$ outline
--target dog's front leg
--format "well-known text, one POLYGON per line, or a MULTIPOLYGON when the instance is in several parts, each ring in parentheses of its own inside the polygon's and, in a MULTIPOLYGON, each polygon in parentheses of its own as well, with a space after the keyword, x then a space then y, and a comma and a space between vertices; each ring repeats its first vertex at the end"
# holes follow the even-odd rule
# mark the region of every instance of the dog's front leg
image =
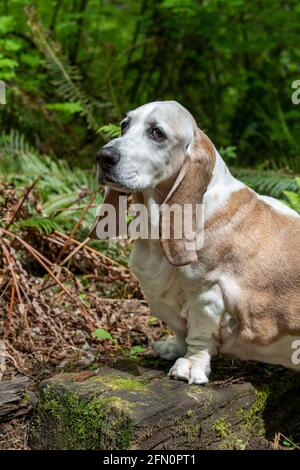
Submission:
POLYGON ((154 349, 160 357, 169 360, 174 360, 184 355, 188 349, 185 340, 187 332, 187 324, 186 319, 182 317, 178 311, 165 303, 153 300, 148 297, 148 301, 152 314, 167 324, 170 329, 175 333, 175 336, 170 336, 166 339, 154 342, 153 347, 154 349))
POLYGON ((189 384, 204 384, 208 382, 208 378, 211 370, 210 365, 211 357, 217 353, 217 346, 214 334, 217 333, 224 308, 223 299, 218 295, 218 288, 203 295, 195 302, 192 302, 188 311, 187 326, 187 335, 185 339, 187 346, 187 351, 185 355, 177 360, 170 370, 169 375, 175 379, 188 381, 189 384))

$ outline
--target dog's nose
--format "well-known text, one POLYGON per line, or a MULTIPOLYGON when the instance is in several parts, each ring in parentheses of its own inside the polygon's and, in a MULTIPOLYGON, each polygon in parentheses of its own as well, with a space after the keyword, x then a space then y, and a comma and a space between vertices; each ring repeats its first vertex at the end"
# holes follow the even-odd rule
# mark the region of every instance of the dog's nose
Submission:
POLYGON ((96 159, 97 157, 97 162, 107 166, 108 165, 113 165, 117 163, 119 161, 121 156, 119 151, 115 148, 113 147, 109 147, 107 148, 103 148, 98 151, 97 154, 96 159))

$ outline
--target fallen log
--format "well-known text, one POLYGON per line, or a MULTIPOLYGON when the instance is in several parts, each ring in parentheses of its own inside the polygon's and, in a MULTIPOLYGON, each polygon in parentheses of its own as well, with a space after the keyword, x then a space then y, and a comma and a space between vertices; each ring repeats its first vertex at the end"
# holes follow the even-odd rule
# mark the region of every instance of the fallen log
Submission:
POLYGON ((190 385, 169 379, 163 374, 156 371, 144 371, 141 376, 135 376, 123 371, 104 367, 96 374, 86 372, 59 375, 47 380, 41 385, 34 416, 30 426, 29 441, 32 449, 167 449, 175 450, 180 449, 245 449, 250 438, 264 435, 264 423, 262 417, 263 407, 255 389, 249 382, 229 384, 223 387, 211 385, 203 387, 190 385))
POLYGON ((26 377, 21 377, 10 381, 0 381, 0 422, 12 419, 23 415, 27 413, 32 409, 33 395, 29 390, 30 379, 26 377))

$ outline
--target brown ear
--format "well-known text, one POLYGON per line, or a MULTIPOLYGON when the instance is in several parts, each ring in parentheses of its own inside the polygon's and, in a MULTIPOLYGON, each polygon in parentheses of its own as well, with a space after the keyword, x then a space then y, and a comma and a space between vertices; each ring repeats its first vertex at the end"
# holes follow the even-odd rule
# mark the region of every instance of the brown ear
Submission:
POLYGON ((99 212, 97 214, 96 219, 89 235, 89 238, 94 239, 105 239, 110 237, 99 236, 99 230, 97 234, 97 227, 100 222, 107 216, 107 206, 110 205, 114 207, 116 215, 116 219, 115 223, 116 225, 115 236, 117 237, 124 234, 124 222, 126 224, 126 213, 123 209, 124 209, 123 205, 125 200, 122 201, 122 205, 121 209, 122 213, 120 213, 120 209, 119 198, 122 196, 126 198, 127 196, 126 194, 110 188, 106 188, 105 198, 99 212))
POLYGON ((198 258, 197 254, 199 227, 199 213, 204 195, 210 182, 215 162, 215 152, 213 144, 210 140, 199 128, 196 133, 192 149, 188 152, 178 176, 172 188, 166 198, 161 208, 160 227, 161 246, 164 253, 168 260, 172 265, 181 266, 196 262, 198 258), (187 239, 185 229, 180 239, 176 239, 174 233, 174 217, 169 218, 170 222, 164 220, 164 205, 170 207, 174 205, 180 205, 183 211, 184 205, 189 205, 189 217, 184 217, 184 222, 185 228, 187 222, 192 228, 192 232, 195 236, 187 239), (171 236, 164 238, 164 232, 171 236))

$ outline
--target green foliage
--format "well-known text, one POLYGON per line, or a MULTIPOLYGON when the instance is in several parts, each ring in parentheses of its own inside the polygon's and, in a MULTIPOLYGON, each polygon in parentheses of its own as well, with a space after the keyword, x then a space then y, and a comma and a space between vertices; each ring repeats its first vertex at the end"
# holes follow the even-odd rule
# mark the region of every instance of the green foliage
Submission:
POLYGON ((129 355, 133 357, 134 357, 146 351, 146 348, 142 347, 143 346, 135 345, 137 346, 133 346, 130 350, 129 355))
POLYGON ((53 103, 46 105, 47 109, 56 111, 64 113, 67 117, 74 115, 74 114, 82 112, 82 107, 80 102, 71 102, 70 103, 66 102, 58 103, 53 103))
POLYGON ((114 138, 119 137, 121 133, 120 126, 113 124, 110 124, 103 126, 99 129, 98 128, 98 133, 102 135, 111 139, 114 138))
POLYGON ((286 197, 291 207, 300 213, 300 179, 299 177, 295 179, 295 180, 297 187, 297 192, 295 191, 285 191, 284 194, 286 197))
POLYGON ((222 147, 220 148, 220 152, 225 161, 230 161, 237 158, 236 149, 238 148, 235 146, 227 146, 226 148, 222 147))
MULTIPOLYGON (((101 205, 103 195, 95 193, 97 189, 96 179, 93 171, 89 172, 76 168, 71 169, 65 160, 58 160, 52 157, 40 154, 27 143, 25 137, 14 129, 10 134, 0 134, 0 178, 14 185, 22 193, 36 181, 37 183, 34 188, 35 198, 29 202, 29 218, 14 223, 17 229, 32 229, 39 232, 49 233, 54 230, 70 231, 78 221, 80 215, 92 196, 95 197, 95 205, 101 205)), ((79 232, 83 237, 87 235, 93 223, 95 215, 95 208, 91 208, 86 213, 79 232)))
POLYGON ((199 2, 193 0, 123 1, 101 2, 94 0, 67 2, 55 0, 51 3, 35 2, 35 9, 29 0, 0 1, 0 79, 7 82, 7 105, 0 108, 0 126, 6 133, 18 128, 34 146, 38 145, 39 152, 66 158, 72 164, 91 168, 96 148, 104 141, 118 135, 118 129, 112 125, 99 128, 102 124, 119 122, 126 111, 145 102, 157 99, 176 99, 188 108, 202 127, 211 137, 218 148, 224 148, 224 157, 237 167, 256 168, 276 171, 283 168, 295 172, 300 172, 300 131, 299 108, 291 102, 292 83, 300 78, 300 51, 298 46, 300 17, 299 0, 290 0, 283 8, 281 0, 252 1, 242 0, 214 0, 199 2))
POLYGON ((93 332, 93 336, 98 339, 105 340, 113 340, 113 339, 109 332, 106 330, 102 328, 98 328, 93 332))
MULTIPOLYGON (((68 59, 63 55, 59 46, 51 40, 50 36, 44 28, 39 19, 33 6, 29 6, 25 9, 29 19, 28 22, 32 32, 36 45, 45 57, 45 65, 48 71, 50 80, 55 87, 56 93, 64 99, 70 102, 69 105, 73 105, 73 115, 75 106, 76 111, 86 118, 88 127, 95 130, 98 128, 93 109, 93 103, 81 87, 80 83, 82 79, 81 73, 77 67, 69 64, 68 59)), ((66 110, 66 104, 64 104, 64 110, 66 110)))
POLYGON ((27 228, 33 229, 39 232, 39 233, 43 233, 48 234, 60 228, 59 224, 54 220, 46 217, 31 217, 21 221, 16 224, 17 228, 22 229, 29 229, 27 228))
POLYGON ((294 178, 283 173, 278 173, 270 171, 262 171, 247 169, 233 168, 233 173, 236 177, 240 179, 246 184, 253 189, 259 193, 271 196, 277 198, 281 198, 284 194, 285 191, 297 191, 297 183, 294 178))

